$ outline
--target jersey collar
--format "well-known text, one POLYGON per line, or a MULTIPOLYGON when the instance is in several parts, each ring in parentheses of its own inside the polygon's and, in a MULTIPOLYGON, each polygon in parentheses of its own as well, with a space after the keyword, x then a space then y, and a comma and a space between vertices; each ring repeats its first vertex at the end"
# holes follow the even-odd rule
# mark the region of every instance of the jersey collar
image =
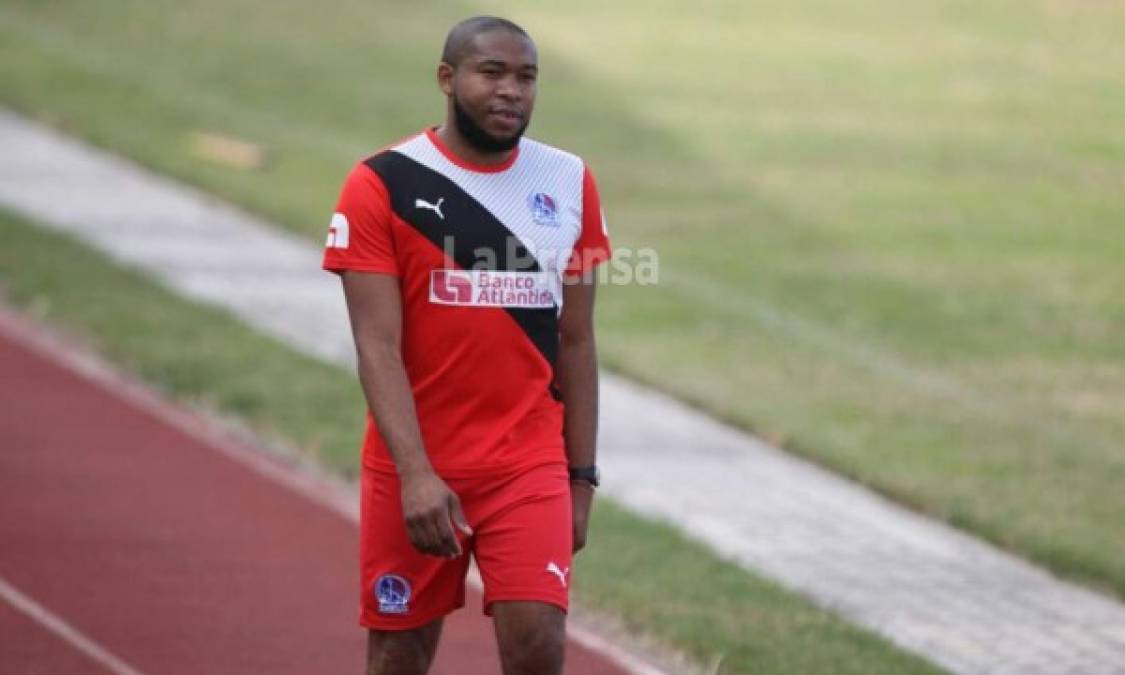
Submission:
POLYGON ((507 170, 515 163, 520 151, 520 145, 516 146, 510 155, 503 163, 495 165, 483 165, 467 161, 454 153, 440 138, 436 133, 436 127, 430 127, 425 130, 426 135, 430 141, 450 162, 463 169, 483 173, 497 173, 507 170))

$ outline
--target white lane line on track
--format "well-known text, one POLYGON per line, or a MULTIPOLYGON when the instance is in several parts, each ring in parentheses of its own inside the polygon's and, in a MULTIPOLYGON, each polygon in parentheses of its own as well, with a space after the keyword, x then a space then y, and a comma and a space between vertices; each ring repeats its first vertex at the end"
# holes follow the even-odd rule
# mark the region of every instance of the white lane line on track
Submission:
MULTIPOLYGON (((18 343, 54 362, 64 365, 111 396, 132 404, 198 441, 204 446, 223 455, 263 477, 333 512, 358 527, 359 521, 359 494, 355 487, 333 477, 306 461, 294 458, 282 458, 251 447, 232 437, 232 433, 215 422, 179 408, 102 360, 62 341, 52 334, 44 331, 10 309, 0 305, 0 331, 18 343)), ((633 675, 668 675, 666 672, 607 639, 570 621, 566 627, 569 639, 604 657, 633 675)), ((468 585, 479 591, 483 590, 483 583, 474 563, 467 578, 468 585)))
POLYGON ((0 597, 10 605, 50 631, 84 654, 116 675, 143 675, 143 673, 125 662, 27 596, 22 593, 2 577, 0 577, 0 597))

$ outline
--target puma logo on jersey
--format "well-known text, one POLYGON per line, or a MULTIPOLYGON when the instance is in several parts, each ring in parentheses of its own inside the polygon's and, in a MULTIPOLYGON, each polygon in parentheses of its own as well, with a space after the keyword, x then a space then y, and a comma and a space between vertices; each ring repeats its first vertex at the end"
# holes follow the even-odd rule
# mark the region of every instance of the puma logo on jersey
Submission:
POLYGON ((419 198, 415 199, 415 209, 423 209, 430 210, 436 213, 438 217, 444 220, 444 216, 441 210, 441 206, 444 200, 444 197, 437 199, 436 205, 419 198))
POLYGON ((567 577, 569 573, 569 567, 565 568, 560 568, 553 560, 546 565, 546 571, 555 575, 559 578, 560 583, 565 589, 567 586, 567 577))

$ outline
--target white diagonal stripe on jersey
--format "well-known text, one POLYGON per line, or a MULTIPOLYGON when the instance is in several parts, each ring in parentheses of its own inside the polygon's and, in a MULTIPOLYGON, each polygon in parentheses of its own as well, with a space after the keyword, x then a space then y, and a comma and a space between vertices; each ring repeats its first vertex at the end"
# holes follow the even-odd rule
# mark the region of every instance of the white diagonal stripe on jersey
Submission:
POLYGON ((519 154, 513 166, 502 172, 491 173, 462 168, 451 161, 437 148, 426 134, 421 134, 394 148, 398 152, 445 176, 483 206, 511 231, 533 253, 541 269, 550 272, 552 293, 562 311, 562 275, 569 255, 581 231, 584 164, 577 156, 527 138, 521 139, 519 154), (534 221, 528 199, 536 192, 546 192, 556 201, 559 220, 558 226, 540 225, 534 221))

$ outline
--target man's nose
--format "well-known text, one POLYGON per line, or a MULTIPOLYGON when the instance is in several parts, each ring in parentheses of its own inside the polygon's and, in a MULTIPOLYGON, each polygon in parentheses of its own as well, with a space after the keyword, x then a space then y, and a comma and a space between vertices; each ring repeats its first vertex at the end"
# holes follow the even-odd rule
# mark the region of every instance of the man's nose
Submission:
POLYGON ((518 100, 522 94, 516 77, 513 73, 501 78, 498 84, 497 95, 504 98, 512 100, 518 100))

